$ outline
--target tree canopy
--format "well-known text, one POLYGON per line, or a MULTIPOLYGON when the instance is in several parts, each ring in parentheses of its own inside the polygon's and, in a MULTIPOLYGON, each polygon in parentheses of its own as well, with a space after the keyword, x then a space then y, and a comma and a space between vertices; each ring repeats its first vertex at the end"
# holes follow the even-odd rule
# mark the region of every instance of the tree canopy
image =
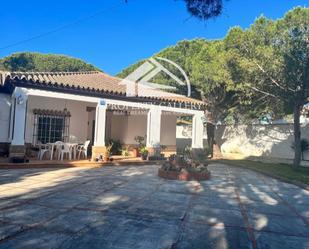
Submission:
POLYGON ((299 7, 287 13, 283 18, 276 21, 270 20, 262 16, 256 20, 254 24, 247 30, 242 30, 238 27, 231 30, 225 40, 227 45, 228 50, 232 55, 228 63, 231 67, 232 71, 237 68, 237 75, 238 79, 234 79, 235 84, 249 100, 253 104, 257 106, 259 101, 262 100, 262 107, 273 115, 293 113, 294 119, 294 138, 295 150, 294 167, 299 166, 301 155, 300 114, 304 104, 308 101, 309 95, 309 8, 301 8, 299 7))
MULTIPOLYGON (((175 62, 185 70, 189 77, 194 89, 194 97, 198 97, 204 101, 207 107, 208 117, 208 123, 215 124, 219 121, 236 123, 259 118, 263 115, 269 115, 275 118, 281 117, 293 113, 294 117, 295 153, 296 160, 293 165, 299 165, 300 127, 299 119, 301 110, 309 97, 309 8, 302 8, 298 7, 290 11, 281 19, 275 21, 262 16, 258 18, 247 30, 237 27, 232 28, 224 39, 212 41, 201 39, 180 42, 175 46, 165 49, 154 56, 164 57, 175 62)), ((154 79, 155 83, 173 84, 170 79, 163 72, 154 79)), ((140 64, 136 64, 123 71, 119 76, 123 77, 134 69, 140 64)), ((170 71, 176 70, 169 65, 165 65, 170 71)))
MULTIPOLYGON (((185 40, 165 49, 154 55, 172 60, 183 68, 189 77, 193 88, 193 96, 202 98, 201 93, 205 94, 209 100, 220 102, 224 110, 218 118, 221 122, 228 121, 236 122, 240 117, 243 121, 255 119, 264 114, 271 114, 275 118, 280 118, 293 112, 291 101, 292 92, 288 88, 296 88, 300 80, 306 84, 309 70, 307 59, 309 53, 307 44, 309 12, 309 8, 295 8, 287 13, 284 18, 275 21, 262 16, 258 18, 247 30, 237 27, 232 28, 224 39, 210 41, 205 39, 185 40), (235 101, 239 102, 238 106, 233 105, 235 101), (281 88, 276 85, 280 81, 281 88), (284 95, 284 100, 278 97, 284 95), (222 102, 222 96, 227 98, 222 102)), ((152 80, 157 83, 174 85, 173 80, 163 73, 161 73, 152 80)), ((143 60, 119 72, 118 77, 125 77, 141 64, 143 60)), ((172 66, 166 63, 165 67, 180 77, 179 72, 172 66)))
POLYGON ((36 53, 26 52, 20 53, 15 53, 9 56, 0 59, 0 70, 9 71, 27 71, 50 72, 63 72, 92 71, 99 70, 98 68, 79 59, 74 58, 63 55, 47 54, 36 53))
MULTIPOLYGON (((169 47, 154 55, 154 57, 163 57, 171 60, 181 66, 188 76, 190 80, 192 93, 192 97, 203 99, 205 102, 209 111, 216 115, 212 117, 214 123, 219 122, 225 122, 226 118, 230 115, 230 111, 234 109, 236 101, 235 94, 233 90, 234 86, 226 63, 226 56, 224 44, 222 41, 209 41, 205 39, 197 39, 193 40, 186 40, 178 42, 175 46, 169 47)), ((178 84, 166 74, 161 72, 151 80, 155 83, 171 85, 177 88, 176 93, 186 94, 187 89, 178 84)), ((120 72, 117 76, 124 78, 131 73, 145 61, 143 59, 120 72)), ((161 64, 180 78, 182 78, 182 76, 178 69, 171 65, 160 61, 161 64)))
POLYGON ((225 0, 184 0, 186 4, 188 12, 193 16, 199 18, 197 19, 206 20, 215 17, 219 16, 222 12, 223 8, 223 1, 225 0))

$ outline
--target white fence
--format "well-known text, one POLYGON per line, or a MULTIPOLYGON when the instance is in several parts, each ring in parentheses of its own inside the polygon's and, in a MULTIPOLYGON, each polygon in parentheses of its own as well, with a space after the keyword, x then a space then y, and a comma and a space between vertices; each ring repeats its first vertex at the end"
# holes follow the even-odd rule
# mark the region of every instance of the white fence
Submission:
MULTIPOLYGON (((253 125, 217 126, 215 137, 218 144, 219 145, 224 156, 245 157, 256 157, 268 159, 289 160, 294 158, 294 152, 291 146, 294 140, 293 133, 293 124, 275 124, 273 125, 253 125)), ((188 144, 188 140, 190 140, 191 135, 189 126, 177 126, 177 144, 181 145, 184 144, 188 144)), ((301 130, 302 138, 309 140, 309 123, 302 125, 301 130)), ((305 160, 309 160, 309 152, 305 152, 305 160)), ((206 132, 204 130, 204 139, 207 140, 206 132)))

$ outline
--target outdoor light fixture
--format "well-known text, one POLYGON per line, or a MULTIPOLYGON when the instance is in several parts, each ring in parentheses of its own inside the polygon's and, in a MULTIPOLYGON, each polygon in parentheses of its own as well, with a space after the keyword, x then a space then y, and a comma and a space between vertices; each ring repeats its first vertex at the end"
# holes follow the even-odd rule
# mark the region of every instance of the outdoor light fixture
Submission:
POLYGON ((201 119, 204 124, 207 123, 207 119, 204 115, 202 118, 201 116, 201 119))
POLYGON ((22 105, 24 102, 24 98, 21 93, 18 97, 17 95, 16 101, 17 99, 17 104, 20 105, 22 105))
POLYGON ((71 117, 71 114, 69 110, 65 107, 63 110, 63 116, 66 117, 71 117))

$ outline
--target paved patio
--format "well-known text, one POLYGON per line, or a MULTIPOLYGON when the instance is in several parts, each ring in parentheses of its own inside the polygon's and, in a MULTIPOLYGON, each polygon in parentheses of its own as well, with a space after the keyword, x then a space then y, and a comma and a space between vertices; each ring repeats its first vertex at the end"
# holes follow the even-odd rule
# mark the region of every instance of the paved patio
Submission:
POLYGON ((309 192, 292 185, 280 182, 247 170, 214 163, 210 168, 213 178, 206 182, 180 182, 164 180, 157 177, 157 166, 143 166, 92 168, 44 169, 0 170, 0 248, 45 248, 141 248, 145 249, 160 248, 221 248, 287 248, 296 249, 309 248, 309 192))

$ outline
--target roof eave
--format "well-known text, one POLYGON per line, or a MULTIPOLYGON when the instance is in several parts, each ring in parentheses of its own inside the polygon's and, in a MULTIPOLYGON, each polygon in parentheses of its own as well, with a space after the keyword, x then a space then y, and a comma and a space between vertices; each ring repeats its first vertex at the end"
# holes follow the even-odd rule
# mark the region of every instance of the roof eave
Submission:
POLYGON ((49 90, 49 91, 73 94, 85 96, 89 96, 101 98, 106 98, 118 100, 123 100, 131 102, 148 103, 156 104, 157 105, 170 106, 187 109, 192 109, 190 108, 185 108, 191 105, 197 104, 203 110, 205 109, 202 104, 186 102, 187 101, 171 101, 154 97, 143 97, 139 96, 131 97, 126 96, 124 93, 111 93, 107 91, 101 90, 92 89, 88 88, 89 89, 78 87, 74 87, 67 85, 61 84, 57 84, 57 85, 46 82, 44 84, 41 82, 23 79, 15 78, 8 78, 11 76, 6 76, 6 84, 15 87, 21 87, 33 89, 44 90, 49 90))

